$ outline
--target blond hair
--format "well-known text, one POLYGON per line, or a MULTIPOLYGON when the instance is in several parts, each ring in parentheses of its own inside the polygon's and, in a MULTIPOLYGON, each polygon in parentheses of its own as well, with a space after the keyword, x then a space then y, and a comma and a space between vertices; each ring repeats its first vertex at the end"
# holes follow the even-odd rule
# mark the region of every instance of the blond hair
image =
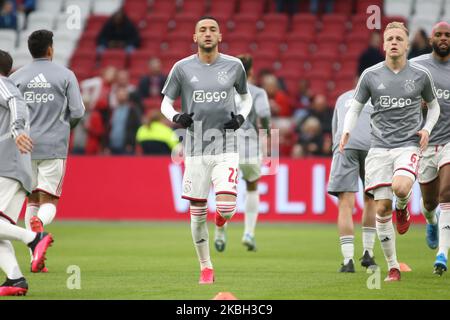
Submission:
POLYGON ((400 29, 404 31, 407 35, 408 36, 409 36, 409 32, 407 28, 406 27, 403 22, 392 21, 394 22, 390 22, 386 27, 384 32, 385 34, 387 30, 394 29, 400 29))

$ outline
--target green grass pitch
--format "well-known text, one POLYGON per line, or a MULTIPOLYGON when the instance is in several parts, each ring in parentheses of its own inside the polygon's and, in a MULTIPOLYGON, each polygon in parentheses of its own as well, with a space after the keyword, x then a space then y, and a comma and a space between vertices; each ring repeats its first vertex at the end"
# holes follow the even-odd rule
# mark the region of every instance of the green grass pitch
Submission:
MULTIPOLYGON (((257 228, 258 252, 247 252, 240 242, 243 227, 242 223, 230 223, 228 230, 228 241, 226 251, 218 254, 213 247, 213 223, 209 221, 210 231, 210 244, 216 279, 215 284, 206 286, 198 285, 199 268, 190 233, 189 221, 173 223, 122 222, 112 223, 88 222, 56 222, 47 229, 54 234, 55 242, 48 252, 48 274, 31 274, 29 270, 29 257, 26 247, 20 243, 15 243, 16 253, 23 272, 29 283, 30 288, 27 296, 13 299, 168 299, 172 300, 193 299, 210 299, 219 292, 230 292, 240 299, 450 299, 450 274, 445 274, 441 278, 432 274, 435 252, 425 245, 425 226, 412 226, 407 235, 397 236, 398 261, 405 262, 412 268, 412 272, 402 274, 402 281, 398 283, 383 283, 387 268, 377 239, 375 247, 376 260, 381 266, 381 275, 380 289, 368 289, 367 281, 370 275, 357 263, 355 274, 341 274, 337 273, 341 260, 336 226, 315 224, 290 224, 260 223, 257 228), (81 274, 81 289, 68 289, 67 282, 74 278, 66 272, 70 265, 79 266, 81 274)), ((356 226, 355 259, 359 258, 362 252, 360 227, 356 226)))

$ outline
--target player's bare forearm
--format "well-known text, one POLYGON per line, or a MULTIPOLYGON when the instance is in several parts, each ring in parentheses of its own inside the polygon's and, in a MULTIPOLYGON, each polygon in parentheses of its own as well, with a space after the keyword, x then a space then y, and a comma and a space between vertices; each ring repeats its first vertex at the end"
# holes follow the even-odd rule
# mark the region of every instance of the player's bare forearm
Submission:
POLYGON ((27 134, 23 133, 22 133, 18 135, 15 140, 17 146, 20 152, 24 154, 28 153, 32 153, 31 152, 33 148, 33 144, 32 140, 27 134))
POLYGON ((342 135, 340 142, 339 147, 340 152, 342 153, 344 152, 344 148, 345 146, 348 142, 350 137, 350 133, 348 132, 344 132, 342 135))
POLYGON ((427 148, 429 140, 429 132, 425 129, 421 129, 423 130, 418 131, 417 135, 418 134, 420 138, 419 146, 420 144, 420 151, 422 151, 422 152, 427 148))

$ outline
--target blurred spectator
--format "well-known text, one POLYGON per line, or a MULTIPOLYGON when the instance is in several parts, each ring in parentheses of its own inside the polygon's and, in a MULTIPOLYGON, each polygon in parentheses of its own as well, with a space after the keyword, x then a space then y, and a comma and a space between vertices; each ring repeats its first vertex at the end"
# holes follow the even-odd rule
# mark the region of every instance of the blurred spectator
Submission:
POLYGON ((83 98, 86 108, 85 115, 77 127, 75 127, 73 131, 73 146, 72 153, 77 154, 95 155, 101 153, 101 143, 106 130, 103 122, 101 113, 96 109, 91 108, 92 104, 90 103, 88 94, 84 94, 83 98))
POLYGON ((328 106, 326 97, 322 94, 317 94, 314 98, 312 103, 309 108, 300 111, 296 113, 296 120, 300 128, 301 128, 304 122, 310 117, 314 117, 318 119, 321 125, 322 131, 326 134, 331 134, 331 127, 332 123, 333 109, 328 106))
POLYGON ((117 75, 117 70, 114 66, 109 66, 102 70, 101 76, 96 77, 84 80, 80 84, 81 89, 82 93, 88 96, 89 103, 91 107, 100 110, 105 110, 109 109, 109 97, 112 85, 116 81, 117 75))
POLYGON ((380 49, 382 41, 381 34, 377 31, 371 33, 368 48, 361 54, 359 58, 358 71, 358 75, 360 76, 364 70, 380 62, 385 60, 385 57, 380 49))
POLYGON ((432 48, 430 44, 429 45, 429 40, 426 31, 422 29, 419 29, 415 34, 412 42, 411 43, 410 51, 408 55, 408 59, 411 59, 418 56, 432 52, 432 48))
POLYGON ((278 13, 287 13, 291 15, 295 14, 299 12, 299 0, 276 0, 276 9, 278 13))
POLYGON ((111 16, 106 22, 97 38, 97 51, 100 55, 106 48, 124 48, 127 53, 133 52, 140 44, 140 37, 137 29, 133 23, 122 9, 120 9, 111 16))
POLYGON ((111 127, 109 137, 109 146, 112 154, 133 154, 134 152, 136 141, 136 133, 140 125, 140 112, 130 103, 128 89, 121 87, 116 92, 116 96, 118 104, 117 108, 113 112, 111 118, 111 127))
POLYGON ((310 89, 310 85, 309 81, 305 79, 301 79, 299 82, 298 87, 298 91, 296 99, 296 109, 302 109, 307 108, 310 106, 312 98, 312 94, 310 89))
POLYGON ((111 109, 116 109, 119 104, 118 100, 117 99, 117 93, 118 89, 123 88, 124 88, 128 91, 128 95, 136 91, 136 87, 132 84, 129 81, 129 74, 127 70, 119 70, 116 77, 115 82, 112 84, 111 89, 109 100, 109 104, 111 109))
POLYGON ((297 158, 301 157, 314 156, 324 156, 323 144, 324 146, 324 138, 322 132, 322 128, 320 122, 316 117, 312 116, 305 120, 301 127, 299 134, 299 138, 297 142, 292 151, 292 157, 297 158))
POLYGON ((11 1, 5 1, 1 7, 0 14, 0 29, 10 29, 17 30, 17 14, 14 7, 14 3, 11 1))
POLYGON ((323 6, 323 2, 325 4, 324 11, 326 13, 331 13, 333 12, 334 4, 334 0, 310 0, 310 12, 314 14, 316 14, 320 12, 322 12, 321 4, 321 2, 323 6))
POLYGON ((178 144, 178 140, 174 131, 164 123, 164 118, 158 110, 150 110, 144 117, 142 126, 137 130, 136 139, 140 146, 144 155, 166 155, 171 154, 172 149, 178 144))
POLYGON ((162 73, 161 68, 161 62, 157 57, 150 59, 148 66, 148 74, 141 77, 138 88, 141 98, 157 97, 162 96, 161 92, 163 88, 166 78, 166 76, 162 73))
POLYGON ((17 8, 17 10, 24 13, 25 17, 24 25, 23 28, 25 29, 27 28, 28 18, 29 14, 34 11, 36 10, 36 0, 16 0, 17 8))
POLYGON ((275 117, 290 117, 292 114, 292 105, 290 99, 279 87, 278 79, 275 75, 271 74, 267 74, 261 79, 262 83, 261 82, 263 89, 267 92, 271 109, 271 114, 275 117))

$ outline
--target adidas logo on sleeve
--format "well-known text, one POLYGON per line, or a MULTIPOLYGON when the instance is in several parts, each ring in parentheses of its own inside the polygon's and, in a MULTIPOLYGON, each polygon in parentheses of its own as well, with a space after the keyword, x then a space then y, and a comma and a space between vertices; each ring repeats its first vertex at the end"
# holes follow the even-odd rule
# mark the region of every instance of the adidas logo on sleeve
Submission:
POLYGON ((51 88, 51 84, 47 82, 46 78, 45 77, 41 72, 40 74, 36 76, 27 84, 27 88, 51 88))

